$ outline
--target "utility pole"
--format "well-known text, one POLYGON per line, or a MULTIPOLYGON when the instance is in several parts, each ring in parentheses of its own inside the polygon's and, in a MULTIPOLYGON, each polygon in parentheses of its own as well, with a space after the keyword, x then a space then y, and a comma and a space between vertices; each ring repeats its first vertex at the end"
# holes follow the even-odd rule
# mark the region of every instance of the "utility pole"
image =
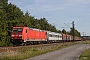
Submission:
MULTIPOLYGON (((74 29, 75 31, 74 27, 75 25, 73 20, 71 24, 72 24, 72 30, 73 42, 75 39, 74 40, 75 36, 74 29)), ((69 27, 68 25, 64 23, 65 25, 69 27)), ((64 28, 68 28, 66 27, 61 27, 64 28)))
POLYGON ((72 21, 72 25, 73 35, 73 42, 74 40, 74 21, 72 21))

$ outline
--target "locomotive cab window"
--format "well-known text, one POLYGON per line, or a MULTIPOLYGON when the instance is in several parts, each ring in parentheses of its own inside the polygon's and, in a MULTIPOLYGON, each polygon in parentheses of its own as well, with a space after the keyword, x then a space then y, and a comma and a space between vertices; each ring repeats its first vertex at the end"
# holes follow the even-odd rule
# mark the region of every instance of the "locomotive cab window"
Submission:
POLYGON ((15 28, 14 27, 13 32, 22 32, 23 29, 21 28, 15 28))

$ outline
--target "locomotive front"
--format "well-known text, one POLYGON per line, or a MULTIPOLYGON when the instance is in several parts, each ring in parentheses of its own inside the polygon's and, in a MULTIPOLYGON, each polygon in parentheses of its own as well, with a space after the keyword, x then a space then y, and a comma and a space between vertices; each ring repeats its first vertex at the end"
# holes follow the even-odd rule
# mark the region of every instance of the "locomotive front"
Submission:
POLYGON ((14 44, 20 43, 18 44, 22 43, 22 34, 23 28, 21 27, 13 27, 11 35, 11 42, 14 44))

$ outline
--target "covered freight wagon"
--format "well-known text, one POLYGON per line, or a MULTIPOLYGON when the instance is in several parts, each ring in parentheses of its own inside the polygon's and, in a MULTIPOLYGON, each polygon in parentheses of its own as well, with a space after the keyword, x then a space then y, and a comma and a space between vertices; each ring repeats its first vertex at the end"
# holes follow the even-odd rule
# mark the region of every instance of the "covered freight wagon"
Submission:
POLYGON ((47 32, 47 38, 49 42, 61 42, 62 40, 62 34, 54 32, 48 31, 47 32))
POLYGON ((66 34, 62 34, 62 40, 65 41, 67 40, 67 35, 66 34))

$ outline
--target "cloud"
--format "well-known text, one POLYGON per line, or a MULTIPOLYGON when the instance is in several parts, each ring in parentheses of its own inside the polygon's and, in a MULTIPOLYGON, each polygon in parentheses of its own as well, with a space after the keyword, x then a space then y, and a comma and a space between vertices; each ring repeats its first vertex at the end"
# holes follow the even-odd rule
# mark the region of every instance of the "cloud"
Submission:
POLYGON ((44 10, 42 11, 57 11, 65 9, 64 8, 64 7, 51 5, 47 5, 43 6, 43 8, 44 10))
POLYGON ((90 0, 69 0, 69 2, 76 3, 90 3, 90 0))
POLYGON ((36 3, 40 3, 47 2, 49 0, 32 0, 36 3))

